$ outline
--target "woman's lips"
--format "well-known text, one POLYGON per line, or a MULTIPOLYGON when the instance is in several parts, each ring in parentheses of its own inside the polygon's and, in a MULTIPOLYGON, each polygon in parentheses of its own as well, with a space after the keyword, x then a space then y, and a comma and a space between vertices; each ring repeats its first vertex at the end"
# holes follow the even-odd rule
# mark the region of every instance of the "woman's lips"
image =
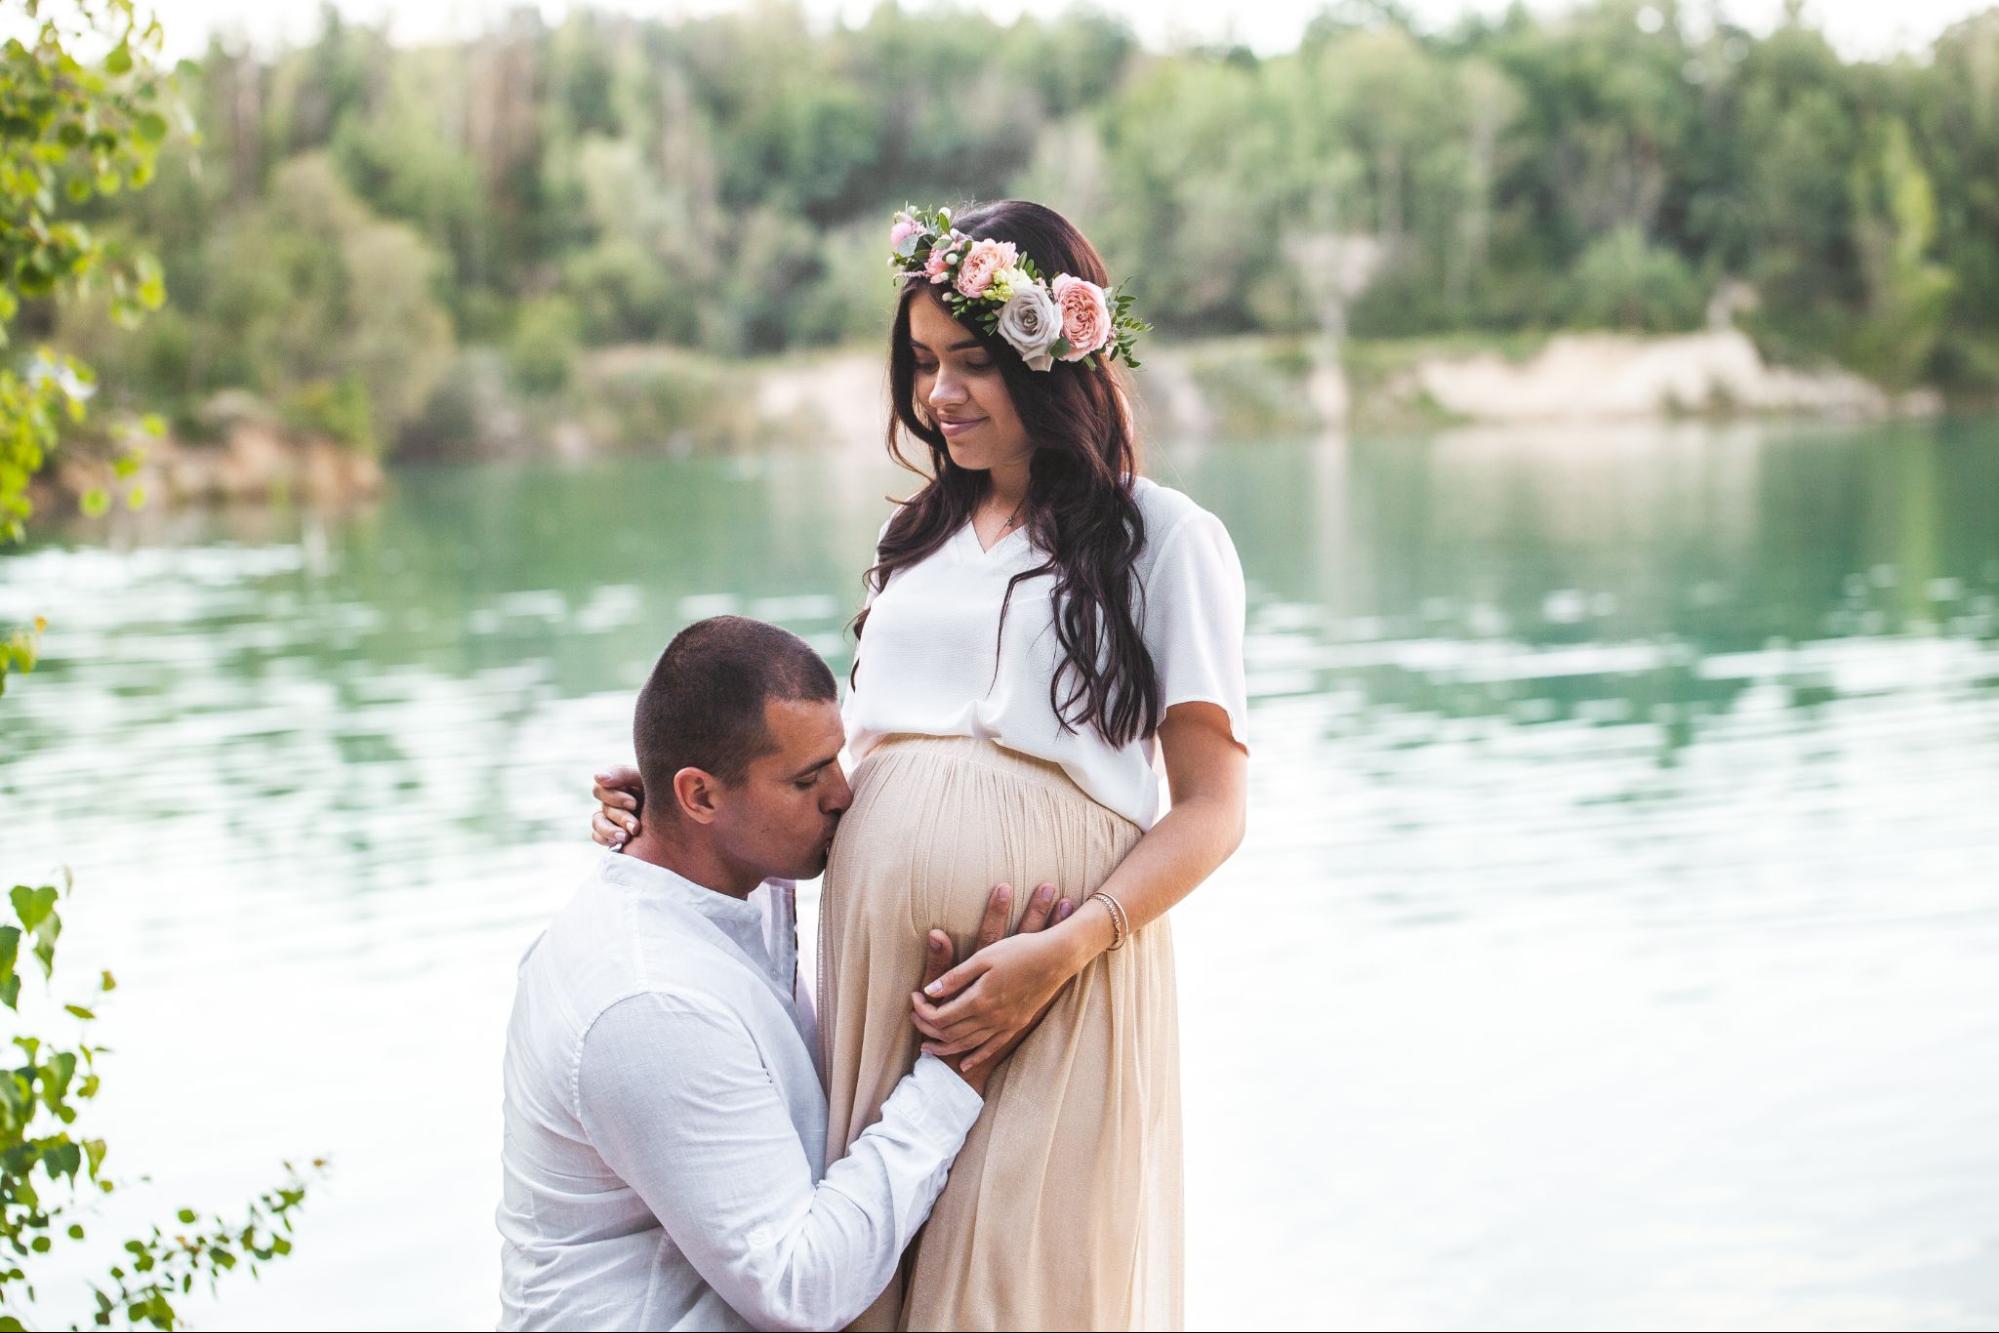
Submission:
POLYGON ((962 434, 982 422, 985 418, 978 418, 961 421, 939 421, 939 427, 947 437, 955 437, 962 434))

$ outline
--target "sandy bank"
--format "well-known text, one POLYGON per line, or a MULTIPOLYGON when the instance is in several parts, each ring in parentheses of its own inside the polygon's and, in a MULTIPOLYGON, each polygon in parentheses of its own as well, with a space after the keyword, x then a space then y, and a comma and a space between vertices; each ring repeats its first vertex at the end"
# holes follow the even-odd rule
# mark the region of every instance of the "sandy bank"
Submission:
POLYGON ((1804 413, 1869 418, 1940 411, 1941 396, 1928 388, 1896 397, 1853 373, 1835 369, 1804 370, 1767 364, 1746 334, 1727 329, 1675 336, 1641 337, 1608 333, 1558 334, 1528 361, 1517 363, 1491 352, 1421 361, 1398 388, 1406 392, 1412 384, 1449 414, 1475 421, 1601 420, 1711 413, 1804 413))

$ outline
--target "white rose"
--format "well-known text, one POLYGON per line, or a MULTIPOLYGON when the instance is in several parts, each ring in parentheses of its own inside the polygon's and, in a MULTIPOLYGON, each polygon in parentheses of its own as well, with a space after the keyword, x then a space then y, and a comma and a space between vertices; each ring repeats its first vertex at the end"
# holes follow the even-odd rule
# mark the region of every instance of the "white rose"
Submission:
POLYGON ((1062 324, 1060 313, 1052 297, 1041 282, 1031 282, 1020 286, 1001 309, 996 329, 1022 357, 1031 370, 1047 371, 1053 364, 1052 345, 1061 334, 1062 324))

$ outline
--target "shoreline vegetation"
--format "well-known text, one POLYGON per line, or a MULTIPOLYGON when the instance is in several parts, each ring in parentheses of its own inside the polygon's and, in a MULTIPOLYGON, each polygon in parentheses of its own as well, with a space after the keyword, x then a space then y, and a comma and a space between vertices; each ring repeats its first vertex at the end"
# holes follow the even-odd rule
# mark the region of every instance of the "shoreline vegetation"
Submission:
MULTIPOLYGON (((1945 396, 1929 385, 1894 393, 1836 365, 1809 369, 1771 364, 1741 331, 1726 327, 1686 334, 1638 334, 1584 330, 1504 338, 1463 334, 1431 339, 1350 339, 1337 347, 1309 335, 1240 335, 1159 343, 1135 377, 1141 426, 1148 439, 1253 439, 1298 434, 1417 430, 1470 424, 1561 425, 1765 416, 1857 420, 1936 415, 1946 409, 1945 396)), ((879 346, 852 344, 766 358, 726 359, 671 346, 637 345, 596 349, 579 357, 563 393, 535 398, 514 391, 496 358, 466 355, 462 393, 437 408, 418 446, 399 451, 399 460, 448 463, 537 458, 580 460, 625 454, 728 452, 782 444, 872 452, 883 448, 887 392, 879 346)), ((203 406, 196 430, 177 427, 145 445, 129 481, 157 504, 296 502, 337 506, 380 494, 390 473, 379 456, 292 420, 249 393, 225 390, 203 406)), ((67 448, 40 484, 41 502, 72 510, 90 492, 110 485, 117 450, 84 442, 67 448)))
MULTIPOLYGON (((977 12, 876 6, 862 18, 821 23, 796 0, 769 0, 747 12, 665 19, 574 7, 555 23, 525 5, 473 35, 413 45, 328 7, 312 40, 274 52, 219 38, 177 70, 176 112, 145 122, 162 137, 149 187, 82 201, 75 221, 109 249, 144 253, 148 318, 136 329, 103 284, 23 301, 14 346, 44 345, 100 372, 92 420, 158 419, 168 430, 133 483, 165 498, 366 492, 400 461, 714 449, 801 438, 881 444, 880 342, 894 297, 885 264, 892 211, 1004 197, 1037 198, 1075 219, 1151 324, 1137 380, 1151 437, 1771 413, 1883 416, 1999 402, 1999 4, 1945 28, 1920 53, 1846 60, 1800 6, 1762 32, 1677 0, 1588 0, 1553 14, 1523 7, 1429 24, 1389 0, 1330 0, 1289 51, 1264 56, 1230 43, 1149 49, 1116 17, 1080 10, 1001 23, 977 12)), ((117 460, 84 447, 69 472, 103 474, 117 460)))

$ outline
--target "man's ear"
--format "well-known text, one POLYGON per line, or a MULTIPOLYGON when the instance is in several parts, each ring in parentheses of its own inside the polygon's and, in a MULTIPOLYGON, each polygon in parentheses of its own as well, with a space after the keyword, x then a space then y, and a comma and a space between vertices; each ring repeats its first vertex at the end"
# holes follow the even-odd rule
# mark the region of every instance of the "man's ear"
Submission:
POLYGON ((695 822, 705 824, 712 822, 717 814, 717 799, 722 785, 713 775, 692 765, 676 771, 671 782, 676 806, 695 822))

